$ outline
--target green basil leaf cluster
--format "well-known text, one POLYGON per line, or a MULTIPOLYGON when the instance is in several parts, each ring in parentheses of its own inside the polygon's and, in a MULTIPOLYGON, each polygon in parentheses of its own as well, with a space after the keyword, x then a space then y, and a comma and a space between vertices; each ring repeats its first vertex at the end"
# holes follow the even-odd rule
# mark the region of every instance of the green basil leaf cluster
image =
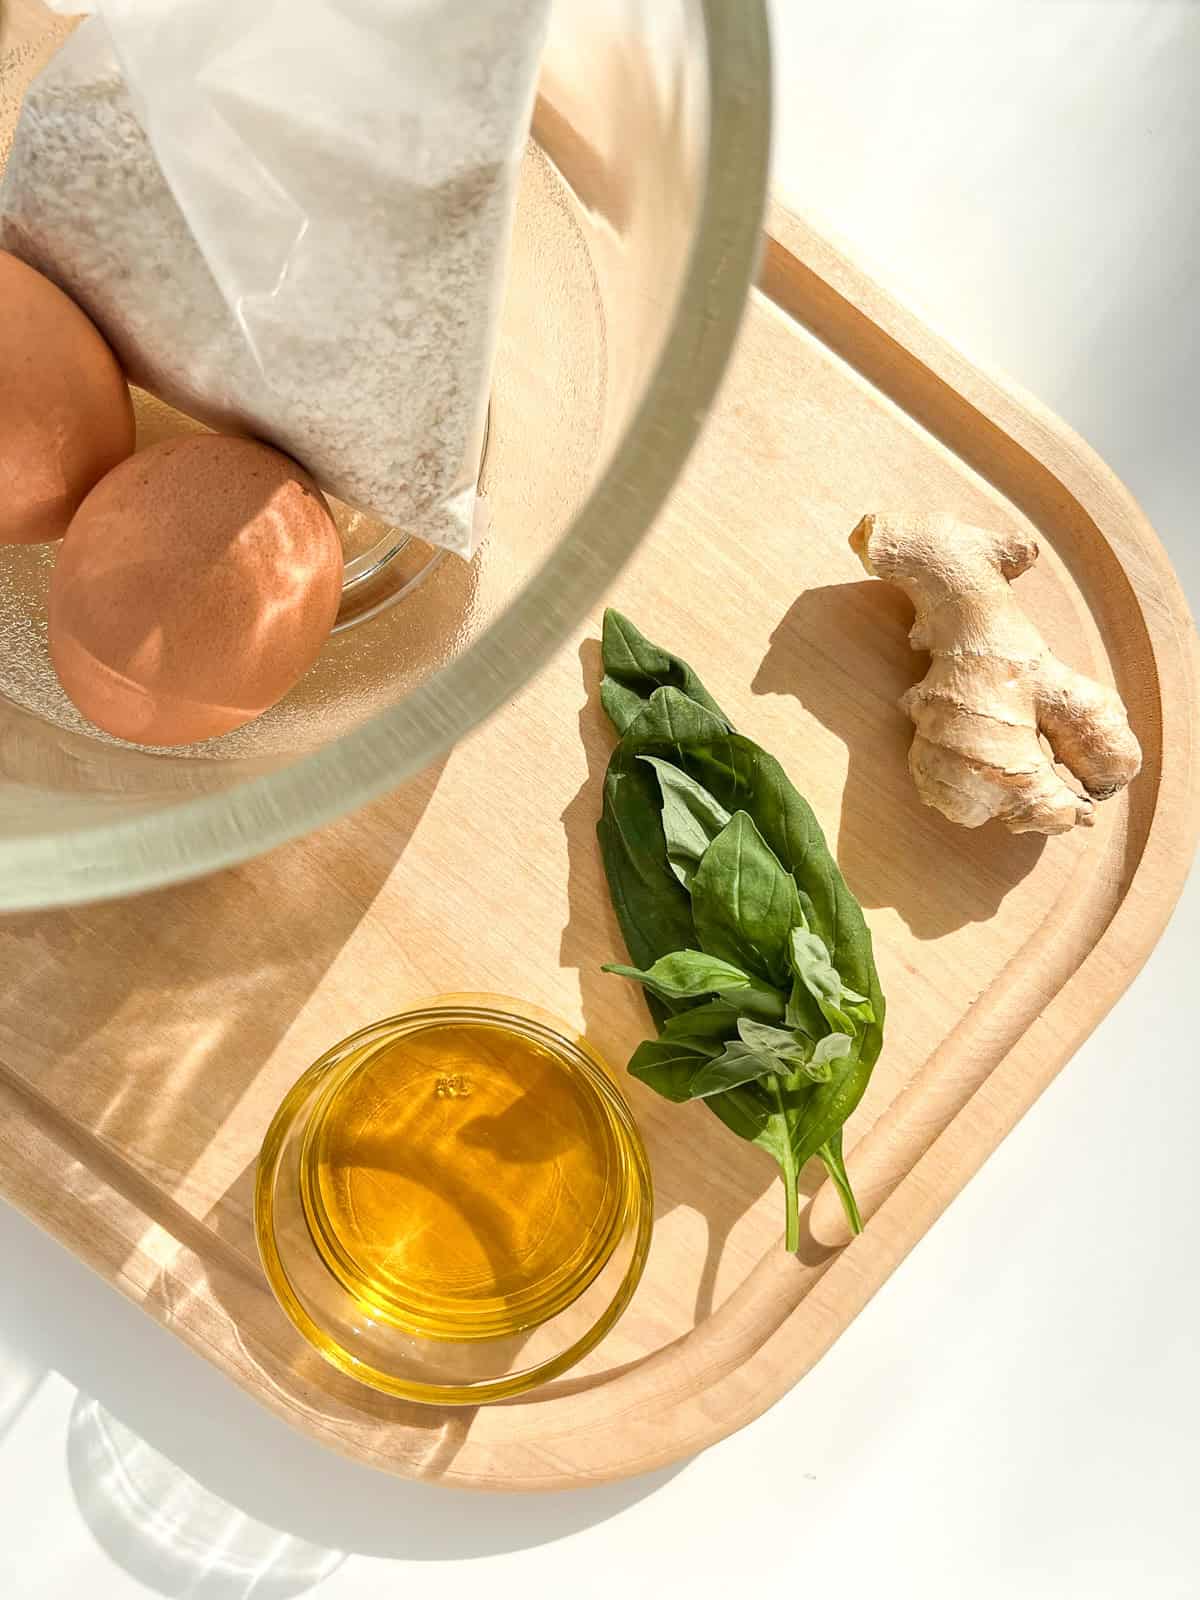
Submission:
POLYGON ((620 736, 606 775, 599 839, 610 890, 632 965, 605 968, 643 985, 659 1036, 640 1045, 629 1063, 630 1072, 670 1101, 701 1100, 731 1131, 768 1151, 780 1166, 785 1186, 788 1249, 798 1248, 798 1178, 809 1159, 820 1158, 837 1188, 854 1231, 862 1228, 842 1156, 842 1127, 862 1096, 882 1044, 884 1005, 865 917, 844 881, 811 810, 774 759, 735 729, 688 664, 645 638, 627 619, 610 610, 604 621, 602 702, 620 736))

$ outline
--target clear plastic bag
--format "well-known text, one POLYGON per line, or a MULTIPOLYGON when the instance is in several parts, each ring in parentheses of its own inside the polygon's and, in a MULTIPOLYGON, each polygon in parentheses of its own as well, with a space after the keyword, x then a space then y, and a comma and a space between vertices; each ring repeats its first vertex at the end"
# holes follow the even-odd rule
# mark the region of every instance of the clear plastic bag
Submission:
POLYGON ((138 0, 95 0, 94 11, 30 88, 0 198, 0 243, 57 281, 103 328, 134 382, 214 426, 258 435, 294 456, 339 498, 435 543, 469 554, 475 541, 475 484, 509 233, 550 0, 138 0))

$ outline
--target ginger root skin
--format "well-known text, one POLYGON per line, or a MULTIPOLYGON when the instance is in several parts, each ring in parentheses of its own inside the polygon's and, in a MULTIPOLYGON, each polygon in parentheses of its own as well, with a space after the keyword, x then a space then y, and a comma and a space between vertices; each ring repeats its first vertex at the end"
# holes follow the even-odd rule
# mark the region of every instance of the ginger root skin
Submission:
POLYGON ((1053 655, 1011 591, 1009 582, 1037 561, 1038 544, 1020 533, 993 533, 943 515, 874 514, 862 518, 849 540, 867 572, 899 587, 912 601, 917 615, 909 636, 912 647, 933 656, 929 672, 899 702, 916 727, 908 763, 921 799, 954 822, 972 828, 996 818, 1012 832, 1059 833, 1094 822, 1094 804, 1121 790, 1141 769, 1141 751, 1116 692, 1072 670, 1053 655), (1055 770, 1055 759, 1073 774, 1086 793, 1078 794, 1055 770))

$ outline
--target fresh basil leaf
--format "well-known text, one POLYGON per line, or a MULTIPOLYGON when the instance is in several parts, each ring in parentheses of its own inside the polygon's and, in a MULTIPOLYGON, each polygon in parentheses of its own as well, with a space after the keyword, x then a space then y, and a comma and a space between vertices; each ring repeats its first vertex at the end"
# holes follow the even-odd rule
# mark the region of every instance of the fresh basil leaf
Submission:
POLYGON ((617 964, 606 964, 603 971, 639 982, 652 992, 669 1001, 698 998, 716 994, 724 996, 750 990, 753 984, 752 978, 737 966, 701 951, 681 950, 662 957, 646 970, 617 964))
POLYGON ((639 757, 655 771, 662 798, 661 817, 669 864, 679 881, 687 888, 711 842, 730 821, 730 815, 704 789, 674 764, 659 757, 647 754, 639 757))
POLYGON ((709 846, 694 875, 691 886, 693 920, 699 945, 778 986, 789 981, 789 933, 802 917, 795 881, 779 862, 746 812, 737 811, 709 846))
POLYGON ((802 1057, 794 1053, 781 1054, 780 1059, 793 1074, 798 1072, 811 1082, 821 1084, 831 1081, 837 1063, 851 1056, 854 1046, 853 1038, 843 1033, 832 1033, 824 1036, 809 1047, 809 1052, 802 1057))
POLYGON ((738 1022, 739 1042, 751 1051, 771 1054, 775 1063, 774 1070, 784 1074, 799 1074, 814 1082, 825 1082, 831 1078, 834 1063, 849 1055, 853 1048, 853 1039, 845 1033, 828 1033, 815 1041, 796 1030, 782 1029, 743 1017, 738 1022))
POLYGON ((646 968, 662 955, 696 944, 690 897, 669 866, 661 818, 661 796, 654 772, 621 745, 612 757, 605 782, 603 812, 597 832, 613 904, 630 957, 638 965, 646 968))
POLYGON ((830 1075, 824 1056, 816 1059, 813 1039, 800 1030, 768 1024, 751 1017, 743 1017, 738 1024, 739 1040, 752 1049, 771 1052, 777 1061, 776 1070, 786 1075, 800 1072, 813 1081, 822 1081, 830 1075))
POLYGON ((830 1066, 804 1061, 800 1056, 786 1057, 770 1050, 756 1049, 736 1041, 728 1044, 723 1052, 700 1066, 690 1081, 689 1098, 706 1098, 743 1085, 775 1077, 791 1092, 806 1089, 814 1083, 828 1080, 830 1066))
POLYGON ((622 739, 620 746, 633 755, 652 754, 677 762, 683 750, 694 744, 725 736, 724 724, 717 716, 673 687, 655 690, 622 739))
POLYGON ((681 1103, 693 1098, 692 1084, 699 1071, 705 1067, 709 1058, 703 1049, 684 1043, 659 1039, 642 1042, 627 1065, 630 1074, 670 1101, 681 1103))
POLYGON ((856 1020, 868 1024, 874 1022, 874 1011, 869 1000, 846 987, 822 939, 803 928, 794 928, 790 936, 790 966, 795 977, 814 999, 823 1017, 830 1027, 852 1034, 856 1031, 856 1020))
POLYGON ((625 734, 643 710, 655 690, 669 686, 681 690, 688 698, 715 715, 726 730, 732 726, 687 663, 646 639, 628 619, 611 608, 604 615, 602 638, 602 657, 605 675, 601 691, 602 704, 620 735, 625 734))
POLYGON ((814 998, 799 978, 793 980, 785 1011, 785 1023, 788 1028, 804 1033, 811 1037, 819 1037, 829 1025, 814 998))
POLYGON ((823 1002, 839 1008, 843 989, 841 977, 831 961, 828 949, 820 937, 800 927, 794 927, 790 932, 790 964, 793 972, 803 983, 819 1004, 823 1002))
POLYGON ((755 1048, 738 1041, 728 1044, 722 1054, 701 1064, 690 1083, 690 1098, 705 1098, 769 1076, 776 1076, 787 1071, 774 1051, 755 1048))
POLYGON ((783 992, 773 986, 756 981, 750 990, 737 996, 737 1003, 745 1014, 764 1022, 779 1025, 785 1021, 786 998, 783 992))
POLYGON ((782 1053, 802 1051, 806 1045, 811 1052, 813 1040, 804 1038, 794 1030, 767 1024, 751 1018, 741 1017, 737 1024, 738 1037, 743 1043, 753 1048, 771 1050, 782 1053))
POLYGON ((707 1047, 714 1053, 719 1053, 731 1036, 735 1035, 743 1012, 740 1006, 731 1001, 717 999, 675 1014, 668 1019, 662 1030, 662 1038, 680 1042, 693 1041, 707 1047))
POLYGON ((776 1150, 777 1130, 771 1126, 771 1110, 757 1085, 747 1085, 707 1098, 704 1103, 726 1126, 740 1138, 760 1146, 780 1160, 785 1152, 781 1144, 776 1150))
MULTIPOLYGON (((678 751, 677 738, 707 738, 724 727, 719 719, 672 687, 654 691, 637 720, 637 728, 621 741, 611 759, 605 782, 603 813, 598 826, 598 838, 614 906, 628 952, 636 964, 646 968, 661 955, 697 944, 688 892, 676 876, 668 857, 662 818, 662 794, 655 770, 637 757, 644 753, 670 758, 678 751)), ((649 1002, 658 1023, 671 1010, 666 1002, 649 1002)))
POLYGON ((848 1058, 852 1053, 854 1042, 852 1035, 841 1032, 831 1032, 816 1041, 812 1055, 806 1063, 811 1075, 815 1075, 815 1069, 824 1069, 823 1076, 827 1079, 834 1063, 848 1058))

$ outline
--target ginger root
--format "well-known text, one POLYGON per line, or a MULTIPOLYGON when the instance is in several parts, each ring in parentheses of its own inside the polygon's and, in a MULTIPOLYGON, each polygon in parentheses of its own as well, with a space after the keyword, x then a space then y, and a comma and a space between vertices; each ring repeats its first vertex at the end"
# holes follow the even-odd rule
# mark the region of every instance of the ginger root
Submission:
POLYGON ((1094 822, 1094 803, 1115 794, 1140 771, 1141 751, 1116 692, 1072 670, 1053 655, 1014 597, 1008 582, 1037 561, 1038 545, 1020 533, 993 533, 942 516, 866 515, 849 538, 866 571, 896 585, 910 597, 917 612, 909 643, 933 656, 929 672, 900 702, 917 728, 909 754, 910 770, 922 800, 962 826, 975 827, 995 817, 1013 832, 1059 833, 1094 822), (1076 776, 1086 794, 1079 794, 1055 771, 1055 759, 1076 776))

